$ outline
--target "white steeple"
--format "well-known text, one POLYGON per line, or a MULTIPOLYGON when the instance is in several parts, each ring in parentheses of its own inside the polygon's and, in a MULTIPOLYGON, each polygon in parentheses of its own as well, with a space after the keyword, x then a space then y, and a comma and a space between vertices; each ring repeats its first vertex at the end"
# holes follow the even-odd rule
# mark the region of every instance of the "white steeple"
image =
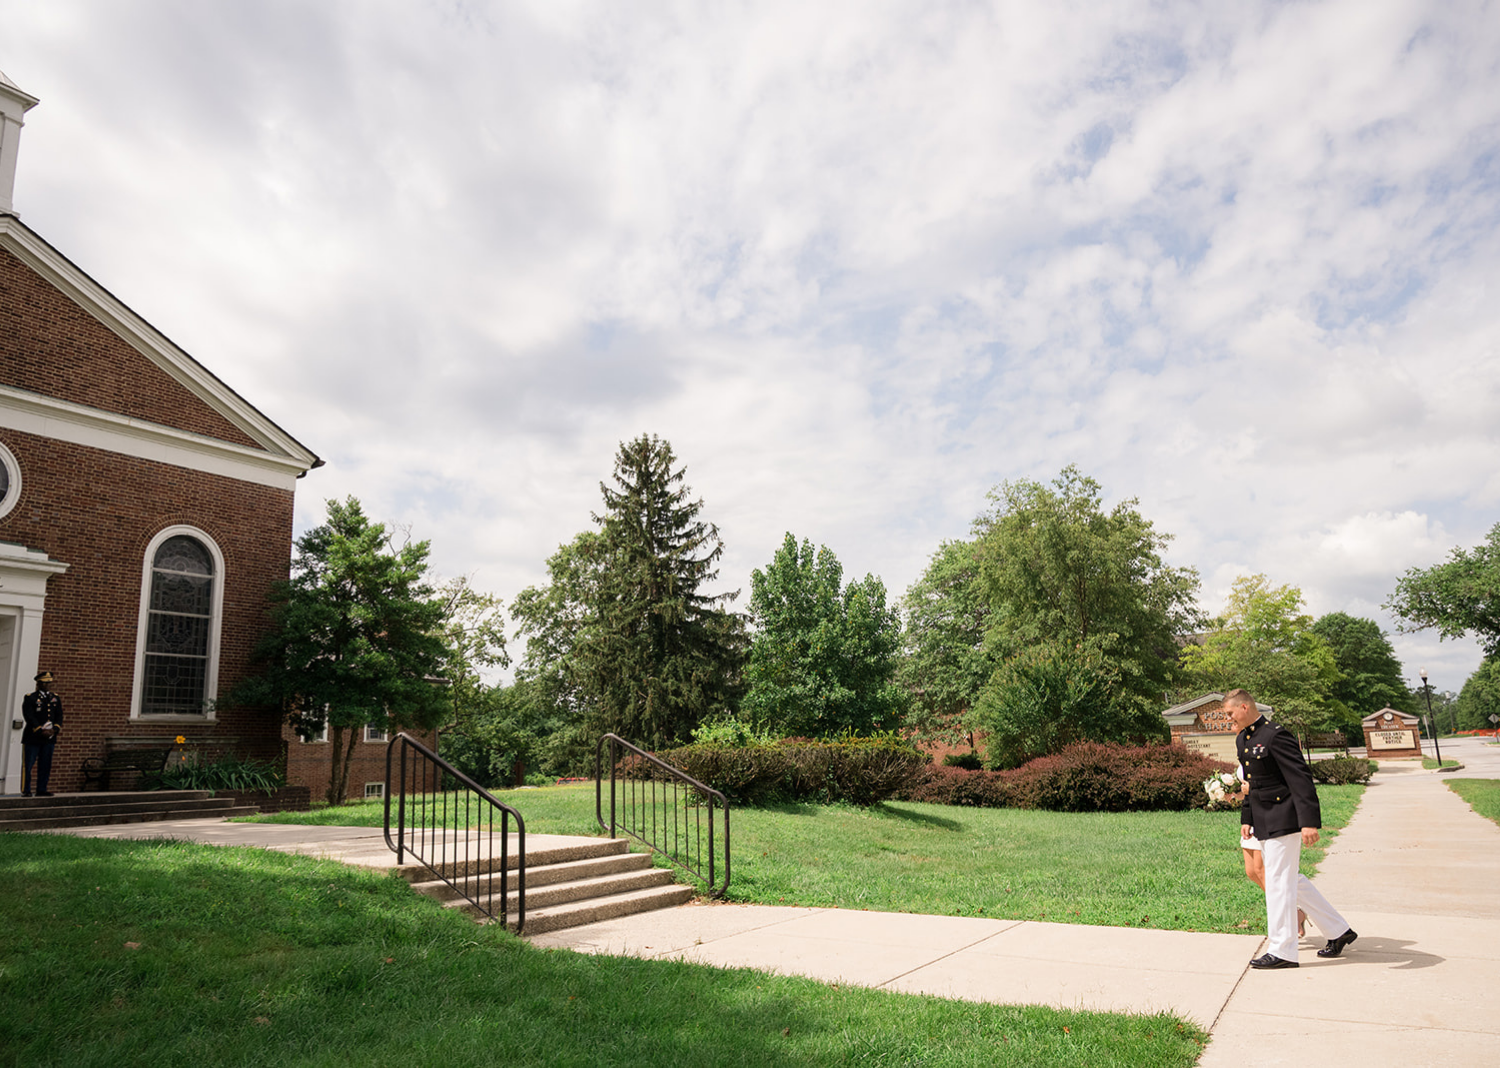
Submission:
POLYGON ((12 202, 16 167, 18 143, 25 113, 38 103, 38 99, 22 91, 0 71, 0 214, 16 214, 12 202))

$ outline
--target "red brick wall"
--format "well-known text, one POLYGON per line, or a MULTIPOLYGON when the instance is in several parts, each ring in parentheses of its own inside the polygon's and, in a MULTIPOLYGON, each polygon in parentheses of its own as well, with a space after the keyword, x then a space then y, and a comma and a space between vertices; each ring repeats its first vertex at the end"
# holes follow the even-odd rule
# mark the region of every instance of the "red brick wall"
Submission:
MULTIPOLYGON (((325 800, 331 782, 332 730, 329 742, 303 742, 290 727, 284 727, 283 734, 286 746, 288 781, 308 785, 313 799, 325 800)), ((350 760, 345 799, 354 801, 363 800, 365 783, 385 782, 388 742, 366 742, 361 729, 350 760)), ((407 731, 430 749, 440 752, 436 732, 407 731)))
MULTIPOLYGON (((291 544, 293 492, 5 429, 0 438, 15 455, 22 471, 22 494, 15 508, 0 520, 0 538, 40 550, 71 567, 50 580, 41 637, 40 666, 55 673, 66 716, 54 760, 53 790, 77 790, 84 758, 102 755, 109 739, 170 739, 181 733, 206 751, 230 749, 260 759, 277 759, 281 751, 279 715, 273 711, 237 709, 221 702, 214 724, 176 721, 133 723, 129 718, 135 678, 135 651, 144 557, 151 538, 171 525, 198 527, 214 540, 225 557, 217 699, 247 674, 253 645, 266 626, 267 595, 273 582, 288 574, 291 544)), ((0 383, 241 445, 258 447, 255 441, 10 253, 0 248, 0 383)))
POLYGON ((280 752, 279 718, 274 712, 218 707, 216 725, 130 721, 143 562, 149 541, 165 527, 184 523, 204 531, 224 553, 223 604, 218 682, 221 696, 248 672, 253 645, 267 624, 267 596, 273 582, 288 576, 294 493, 0 428, 0 439, 16 456, 22 470, 22 495, 15 508, 0 520, 0 539, 20 543, 70 565, 68 572, 49 579, 39 664, 58 677, 54 688, 64 701, 65 725, 55 756, 52 789, 67 791, 81 786, 80 764, 86 757, 103 755, 107 737, 187 737, 196 744, 238 738, 232 748, 259 759, 274 759, 280 752))
POLYGON ((0 380, 10 386, 248 446, 259 447, 256 442, 7 251, 0 248, 0 380))

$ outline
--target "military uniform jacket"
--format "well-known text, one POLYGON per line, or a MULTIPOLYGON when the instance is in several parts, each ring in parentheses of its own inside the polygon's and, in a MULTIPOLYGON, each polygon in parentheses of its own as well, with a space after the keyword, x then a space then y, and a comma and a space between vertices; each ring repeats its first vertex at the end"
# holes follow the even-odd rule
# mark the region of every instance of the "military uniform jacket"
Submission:
POLYGON ((1263 840, 1300 832, 1303 827, 1321 828, 1320 809, 1315 786, 1294 734, 1262 717, 1238 734, 1236 740, 1237 755, 1248 786, 1248 796, 1242 804, 1242 824, 1253 826, 1255 838, 1263 840))
POLYGON ((58 695, 49 691, 38 690, 23 697, 22 714, 25 725, 21 739, 23 745, 43 745, 56 741, 62 724, 62 703, 58 695), (48 735, 41 733, 38 729, 49 720, 58 730, 58 734, 48 735))

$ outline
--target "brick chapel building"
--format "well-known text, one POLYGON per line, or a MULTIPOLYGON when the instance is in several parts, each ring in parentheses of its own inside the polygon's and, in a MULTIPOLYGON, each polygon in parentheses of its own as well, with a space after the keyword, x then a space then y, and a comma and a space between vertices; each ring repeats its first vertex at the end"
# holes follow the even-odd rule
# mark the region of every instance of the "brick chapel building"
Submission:
POLYGON ((8 713, 0 722, 0 793, 19 793, 21 780, 20 703, 40 666, 54 673, 66 714, 54 757, 52 789, 60 792, 80 789, 82 762, 114 745, 168 743, 181 734, 194 746, 274 760, 283 752, 283 730, 277 710, 229 708, 219 700, 250 668, 250 653, 267 620, 267 593, 290 569, 295 482, 322 461, 23 223, 12 206, 17 144, 24 114, 38 102, 0 74, 0 693, 8 713))

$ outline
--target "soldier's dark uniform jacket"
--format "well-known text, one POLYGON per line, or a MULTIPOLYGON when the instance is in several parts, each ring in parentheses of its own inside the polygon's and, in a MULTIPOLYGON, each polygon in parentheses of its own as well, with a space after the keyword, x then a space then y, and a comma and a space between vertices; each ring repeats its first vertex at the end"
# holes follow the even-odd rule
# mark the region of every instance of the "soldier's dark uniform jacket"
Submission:
POLYGON ((23 697, 22 708, 24 727, 21 740, 23 745, 43 745, 54 741, 56 736, 42 733, 39 728, 49 721, 60 731, 62 724, 62 702, 57 694, 39 689, 23 697))
POLYGON ((1242 824, 1253 826, 1255 838, 1263 840, 1300 832, 1303 827, 1321 828, 1320 808, 1312 777, 1293 733, 1262 716, 1238 734, 1236 740, 1237 755, 1248 786, 1248 796, 1242 804, 1242 824))

